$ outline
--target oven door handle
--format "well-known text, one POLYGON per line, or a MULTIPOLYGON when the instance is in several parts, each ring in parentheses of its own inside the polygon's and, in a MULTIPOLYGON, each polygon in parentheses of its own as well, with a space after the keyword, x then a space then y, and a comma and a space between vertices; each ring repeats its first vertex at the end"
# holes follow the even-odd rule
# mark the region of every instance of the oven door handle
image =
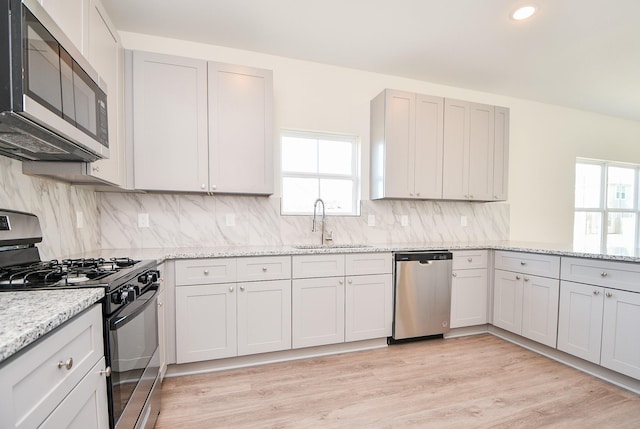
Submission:
POLYGON ((125 325, 141 313, 150 305, 155 304, 155 298, 158 292, 158 287, 156 286, 155 288, 146 292, 135 301, 128 306, 123 308, 121 313, 115 318, 110 321, 110 330, 115 330, 125 325), (143 297, 151 292, 152 296, 144 300, 145 302, 139 305, 131 305, 143 301, 143 297))

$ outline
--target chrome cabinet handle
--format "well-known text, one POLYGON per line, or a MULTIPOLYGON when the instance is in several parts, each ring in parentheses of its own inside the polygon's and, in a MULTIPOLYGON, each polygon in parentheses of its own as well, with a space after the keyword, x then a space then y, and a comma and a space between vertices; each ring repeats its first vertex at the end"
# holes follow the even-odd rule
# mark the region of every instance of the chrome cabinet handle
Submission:
POLYGON ((525 276, 524 279, 525 282, 528 282, 529 280, 529 278, 525 276))
POLYGON ((233 286, 230 286, 229 288, 229 292, 233 292, 234 290, 233 286))
POLYGON ((467 260, 469 261, 467 262, 472 262, 473 260, 472 256, 471 258, 470 256, 467 260))
POLYGON ((525 266, 526 264, 526 262, 524 261, 522 261, 520 262, 521 266, 525 266))
POLYGON ((110 366, 109 365, 106 369, 98 371, 100 375, 105 375, 106 377, 110 377, 112 371, 110 366))
POLYGON ((607 277, 608 275, 608 273, 606 272, 601 272, 601 277, 607 277))
POLYGON ((600 292, 599 290, 594 290, 593 293, 595 296, 598 296, 600 292))
POLYGON ((203 271, 204 275, 208 275, 209 274, 209 270, 207 269, 206 269, 203 271))
POLYGON ((610 298, 614 295, 610 292, 606 292, 606 294, 605 294, 607 298, 610 298))
POLYGON ((455 272, 453 272, 452 275, 453 277, 457 277, 457 273, 455 272))
POLYGON ((63 366, 64 367, 68 370, 69 370, 72 368, 73 364, 73 358, 71 357, 64 361, 59 361, 57 364, 57 366, 60 370, 63 366))
POLYGON ((352 279, 348 279, 348 284, 352 284, 352 282, 353 284, 352 279))
POLYGON ((206 185, 205 184, 201 184, 201 189, 203 189, 203 191, 206 187, 206 185))
POLYGON ((516 276, 516 280, 520 280, 521 278, 521 276, 517 275, 516 276))
POLYGON ((243 291, 245 291, 245 287, 244 286, 240 286, 240 290, 243 291))
POLYGON ((343 280, 339 280, 338 283, 341 285, 344 283, 343 280))
POLYGON ((262 271, 265 272, 267 271, 267 267, 262 267, 262 271))

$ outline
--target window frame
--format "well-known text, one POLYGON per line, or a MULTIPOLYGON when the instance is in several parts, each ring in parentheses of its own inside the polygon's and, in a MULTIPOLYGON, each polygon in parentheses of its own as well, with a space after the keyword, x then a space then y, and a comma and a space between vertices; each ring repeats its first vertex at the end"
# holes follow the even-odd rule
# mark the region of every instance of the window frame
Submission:
MULTIPOLYGON (((576 158, 576 165, 581 164, 586 164, 597 165, 601 167, 600 190, 600 199, 598 208, 581 208, 575 207, 575 173, 574 176, 574 225, 576 213, 600 213, 601 217, 600 222, 600 251, 608 254, 608 235, 609 215, 630 213, 635 215, 635 220, 634 249, 637 249, 640 241, 640 165, 636 164, 583 158, 576 158), (608 180, 608 168, 615 167, 630 169, 634 169, 634 202, 632 208, 608 208, 608 195, 609 191, 608 180)), ((575 228, 573 240, 575 245, 575 228)))
MULTIPOLYGON (((309 207, 309 211, 295 212, 285 212, 283 203, 284 199, 283 184, 285 178, 303 178, 320 179, 326 179, 349 180, 352 182, 352 204, 353 210, 350 212, 337 212, 326 211, 326 216, 360 216, 361 192, 360 140, 356 135, 286 129, 282 129, 280 133, 280 192, 281 198, 280 211, 281 215, 288 216, 306 216, 313 215, 313 207, 309 207), (282 165, 283 145, 283 141, 286 137, 307 139, 319 141, 338 141, 351 143, 351 168, 352 174, 320 173, 310 173, 285 171, 282 165)), ((317 192, 318 198, 320 194, 319 187, 317 192)), ((321 147, 318 143, 317 150, 321 147)))

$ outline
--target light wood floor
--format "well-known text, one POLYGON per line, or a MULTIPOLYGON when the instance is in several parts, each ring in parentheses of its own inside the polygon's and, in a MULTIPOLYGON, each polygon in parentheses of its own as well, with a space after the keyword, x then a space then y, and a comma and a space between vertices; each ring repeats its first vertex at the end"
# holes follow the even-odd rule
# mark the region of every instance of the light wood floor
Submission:
POLYGON ((207 374, 165 379, 162 390, 162 408, 155 429, 200 428, 533 428, 549 427, 570 428, 640 428, 640 396, 607 383, 490 335, 486 334, 464 338, 415 342, 374 350, 207 374))

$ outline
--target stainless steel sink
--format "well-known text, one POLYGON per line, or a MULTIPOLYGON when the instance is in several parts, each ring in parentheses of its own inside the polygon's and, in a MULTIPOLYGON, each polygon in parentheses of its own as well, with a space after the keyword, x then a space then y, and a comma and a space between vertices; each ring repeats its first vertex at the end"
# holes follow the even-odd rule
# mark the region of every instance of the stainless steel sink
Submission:
POLYGON ((372 247, 370 245, 362 244, 341 244, 329 245, 311 244, 306 245, 295 245, 291 247, 298 249, 308 250, 319 249, 352 249, 372 247))

